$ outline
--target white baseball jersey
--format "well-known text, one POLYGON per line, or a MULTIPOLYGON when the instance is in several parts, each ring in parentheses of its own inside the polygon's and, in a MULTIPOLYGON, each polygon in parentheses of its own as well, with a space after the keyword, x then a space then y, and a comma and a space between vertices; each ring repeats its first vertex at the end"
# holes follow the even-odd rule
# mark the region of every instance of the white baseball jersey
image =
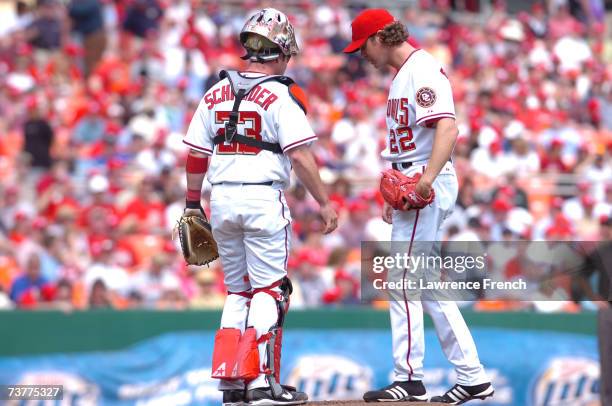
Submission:
MULTIPOLYGON (((193 117, 183 142, 191 148, 212 156, 206 178, 213 184, 225 182, 232 183, 256 183, 277 181, 288 187, 291 167, 290 161, 285 154, 278 154, 257 148, 236 143, 214 145, 213 138, 217 135, 224 134, 224 127, 232 110, 234 98, 228 78, 220 81, 207 91, 200 103, 193 117)), ((313 142, 317 138, 307 120, 304 112, 291 96, 287 86, 276 81, 267 81, 253 88, 240 104, 238 123, 238 133, 264 141, 280 144, 284 152, 301 145, 313 142)), ((263 77, 262 73, 240 73, 248 77, 263 77)))
POLYGON ((386 122, 389 131, 386 148, 381 154, 384 159, 393 162, 415 162, 428 160, 431 155, 436 127, 428 125, 433 121, 445 117, 455 118, 455 111, 450 83, 442 67, 433 56, 421 49, 417 49, 407 59, 397 73, 390 88, 387 104, 386 122))

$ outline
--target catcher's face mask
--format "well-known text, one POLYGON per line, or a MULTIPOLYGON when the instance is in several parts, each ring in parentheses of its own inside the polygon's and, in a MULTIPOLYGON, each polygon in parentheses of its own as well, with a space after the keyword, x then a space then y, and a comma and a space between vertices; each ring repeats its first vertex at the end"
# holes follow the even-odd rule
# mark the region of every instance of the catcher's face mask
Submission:
POLYGON ((240 34, 240 42, 247 50, 247 55, 242 59, 248 59, 252 61, 269 61, 277 59, 281 53, 287 56, 296 55, 299 51, 293 28, 286 15, 279 11, 273 8, 267 8, 260 11, 249 18, 245 24, 240 34), (273 48, 264 47, 259 50, 255 51, 250 47, 245 46, 250 34, 256 34, 264 38, 274 45, 273 48))

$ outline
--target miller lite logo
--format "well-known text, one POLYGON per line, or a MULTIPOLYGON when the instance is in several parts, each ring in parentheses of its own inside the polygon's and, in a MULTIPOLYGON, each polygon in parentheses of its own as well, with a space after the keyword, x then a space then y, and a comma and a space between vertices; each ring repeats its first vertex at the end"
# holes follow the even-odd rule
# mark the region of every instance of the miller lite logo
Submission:
POLYGON ((373 373, 370 368, 349 358, 341 356, 320 354, 300 357, 297 361, 293 369, 288 376, 288 383, 309 394, 311 400, 327 400, 332 399, 339 400, 354 399, 362 397, 364 392, 370 389, 372 385, 373 373))
POLYGON ((533 406, 585 406, 594 404, 599 400, 600 384, 600 368, 598 362, 589 358, 567 357, 560 357, 552 360, 546 370, 536 379, 533 392, 533 406))

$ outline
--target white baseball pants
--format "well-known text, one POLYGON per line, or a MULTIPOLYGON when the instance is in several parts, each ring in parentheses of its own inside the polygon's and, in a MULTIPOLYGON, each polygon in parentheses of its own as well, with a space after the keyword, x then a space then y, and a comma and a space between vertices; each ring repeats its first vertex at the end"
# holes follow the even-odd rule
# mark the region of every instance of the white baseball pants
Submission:
MULTIPOLYGON (((394 381, 423 380, 423 362, 425 347, 423 317, 423 307, 432 318, 439 341, 447 358, 455 367, 457 374, 457 383, 465 385, 475 385, 489 381, 480 362, 475 344, 470 332, 455 302, 449 301, 427 300, 425 295, 419 300, 390 300, 390 314, 393 342, 394 372, 394 381)), ((393 217, 392 240, 406 242, 406 250, 411 250, 414 241, 441 241, 441 223, 452 213, 458 194, 458 183, 453 164, 449 161, 443 168, 433 185, 436 195, 434 202, 422 210, 394 211, 393 217)), ((402 171, 406 176, 425 171, 425 165, 416 165, 402 171)), ((421 250, 425 244, 416 244, 421 250)), ((417 255, 421 253, 409 252, 409 255, 417 255)), ((428 251, 425 255, 436 255, 428 251)))

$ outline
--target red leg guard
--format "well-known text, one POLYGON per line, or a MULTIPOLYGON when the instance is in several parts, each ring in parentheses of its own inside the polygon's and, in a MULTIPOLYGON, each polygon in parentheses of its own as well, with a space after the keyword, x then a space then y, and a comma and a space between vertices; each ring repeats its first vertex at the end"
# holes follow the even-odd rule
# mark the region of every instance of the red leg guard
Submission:
POLYGON ((254 289, 253 294, 261 292, 272 296, 277 302, 278 320, 275 326, 272 326, 269 332, 261 336, 258 341, 260 343, 267 341, 267 364, 263 366, 265 375, 273 375, 277 383, 280 383, 280 374, 283 327, 285 316, 289 309, 290 299, 289 299, 293 289, 290 279, 286 277, 276 282, 269 287, 254 289), (280 292, 274 291, 275 287, 280 287, 280 292))
POLYGON ((259 361, 258 342, 255 328, 250 327, 245 330, 238 347, 236 359, 237 359, 237 372, 233 379, 243 379, 248 382, 258 377, 260 372, 259 361))
POLYGON ((234 379, 233 374, 235 370, 238 350, 241 337, 241 332, 239 329, 231 328, 224 328, 217 331, 214 345, 212 367, 212 378, 221 379, 234 379))

